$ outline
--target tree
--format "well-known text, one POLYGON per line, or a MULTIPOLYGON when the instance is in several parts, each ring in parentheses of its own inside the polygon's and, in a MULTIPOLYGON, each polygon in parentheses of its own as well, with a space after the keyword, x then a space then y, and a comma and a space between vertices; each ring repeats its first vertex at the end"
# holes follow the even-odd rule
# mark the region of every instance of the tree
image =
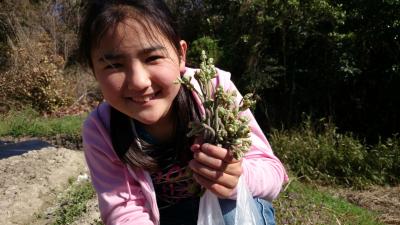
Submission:
POLYGON ((192 18, 195 14, 197 21, 181 19, 184 27, 192 27, 184 32, 191 42, 204 36, 212 37, 222 49, 223 54, 220 58, 219 67, 231 71, 234 79, 241 89, 250 89, 262 97, 256 115, 264 120, 266 115, 268 120, 264 127, 283 124, 287 127, 296 126, 302 119, 303 112, 315 118, 327 117, 338 124, 340 128, 356 132, 361 136, 371 139, 380 135, 388 136, 399 131, 400 125, 398 117, 399 94, 396 87, 399 87, 399 19, 398 15, 399 1, 393 0, 376 1, 336 0, 291 0, 287 1, 269 0, 226 0, 216 1, 205 0, 201 1, 181 1, 184 8, 179 10, 180 18, 192 18), (375 123, 377 115, 385 115, 378 119, 375 123))

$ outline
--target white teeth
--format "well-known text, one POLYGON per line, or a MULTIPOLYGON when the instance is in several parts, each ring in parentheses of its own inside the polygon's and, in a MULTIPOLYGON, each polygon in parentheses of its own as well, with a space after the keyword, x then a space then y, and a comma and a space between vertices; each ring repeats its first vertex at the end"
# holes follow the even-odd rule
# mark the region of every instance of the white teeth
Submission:
POLYGON ((133 98, 132 97, 133 101, 138 102, 147 102, 151 100, 155 97, 155 94, 151 94, 153 95, 149 95, 142 97, 137 97, 133 98))

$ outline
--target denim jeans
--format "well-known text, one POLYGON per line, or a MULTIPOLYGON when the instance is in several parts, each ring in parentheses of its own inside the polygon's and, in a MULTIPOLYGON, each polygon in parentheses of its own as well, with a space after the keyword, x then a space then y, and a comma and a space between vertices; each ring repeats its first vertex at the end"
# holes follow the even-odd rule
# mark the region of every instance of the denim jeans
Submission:
MULTIPOLYGON (((258 211, 261 215, 262 221, 258 221, 256 225, 275 225, 274 212, 274 210, 271 203, 265 200, 258 198, 254 198, 258 211)), ((223 199, 219 199, 219 201, 221 209, 224 219, 225 225, 234 225, 235 217, 236 206, 236 202, 235 200, 223 199)))
MULTIPOLYGON (((160 210, 160 219, 161 225, 196 225, 198 213, 199 199, 189 199, 181 202, 173 206, 160 210)), ((257 222, 257 225, 275 225, 274 214, 274 210, 270 202, 264 200, 259 198, 254 198, 258 211, 261 215, 262 221, 257 222)), ((219 199, 221 209, 224 219, 225 225, 234 225, 236 204, 236 200, 223 199, 219 199)), ((241 225, 240 223, 235 225, 241 225)))

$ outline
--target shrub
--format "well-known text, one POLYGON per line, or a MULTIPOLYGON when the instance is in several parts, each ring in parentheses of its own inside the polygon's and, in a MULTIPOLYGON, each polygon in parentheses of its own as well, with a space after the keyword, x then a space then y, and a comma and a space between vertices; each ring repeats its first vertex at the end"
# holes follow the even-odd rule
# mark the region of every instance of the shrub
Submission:
POLYGON ((215 64, 219 64, 218 63, 219 58, 223 55, 221 48, 218 46, 218 42, 214 39, 210 37, 206 36, 198 39, 194 41, 191 45, 188 50, 187 56, 187 60, 191 66, 195 66, 197 67, 199 66, 201 61, 200 58, 202 50, 206 51, 208 57, 213 58, 215 64))
POLYGON ((318 130, 309 119, 304 122, 302 126, 296 130, 284 131, 273 130, 270 138, 274 151, 293 173, 297 176, 319 181, 328 184, 335 184, 360 188, 373 184, 395 184, 400 182, 400 140, 395 136, 392 138, 373 146, 367 146, 361 141, 353 137, 352 134, 342 134, 337 132, 337 128, 333 125, 329 123, 325 123, 323 127, 318 130))
POLYGON ((9 69, 0 76, 0 87, 1 85, 0 96, 9 101, 18 102, 19 105, 27 106, 31 106, 40 112, 51 112, 58 108, 71 102, 68 86, 63 77, 62 73, 62 69, 64 62, 61 57, 51 52, 51 40, 47 34, 34 32, 29 37, 27 34, 28 32, 16 22, 14 26, 16 37, 16 44, 9 42, 12 47, 12 61, 9 69))
POLYGON ((373 166, 375 168, 373 176, 373 179, 379 181, 379 183, 398 183, 400 180, 400 139, 396 134, 392 138, 388 138, 384 141, 380 140, 378 144, 368 147, 369 151, 368 152, 369 155, 366 159, 366 163, 373 166))

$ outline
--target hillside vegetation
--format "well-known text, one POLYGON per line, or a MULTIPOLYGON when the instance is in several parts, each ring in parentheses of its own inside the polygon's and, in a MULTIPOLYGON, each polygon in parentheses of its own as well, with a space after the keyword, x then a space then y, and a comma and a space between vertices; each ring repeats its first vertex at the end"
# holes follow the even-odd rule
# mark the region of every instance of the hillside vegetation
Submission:
MULTIPOLYGON (((272 128, 281 127, 285 129, 300 126, 303 120, 303 113, 313 120, 325 118, 334 123, 340 133, 351 132, 358 138, 364 140, 369 144, 376 144, 382 139, 389 138, 400 131, 400 95, 398 91, 400 84, 400 48, 399 37, 400 21, 398 15, 400 0, 365 1, 347 0, 329 0, 251 1, 233 0, 209 1, 167 0, 181 28, 182 37, 189 42, 188 64, 194 66, 198 63, 199 52, 204 49, 215 58, 217 66, 231 72, 235 82, 243 92, 255 92, 260 98, 255 113, 265 131, 270 132, 272 128)), ((82 71, 77 69, 74 53, 84 1, 50 0, 5 0, 0 2, 0 87, 0 100, 3 109, 18 105, 31 105, 41 112, 53 112, 60 108, 85 100, 87 96, 100 98, 91 76, 82 75, 82 71)))

